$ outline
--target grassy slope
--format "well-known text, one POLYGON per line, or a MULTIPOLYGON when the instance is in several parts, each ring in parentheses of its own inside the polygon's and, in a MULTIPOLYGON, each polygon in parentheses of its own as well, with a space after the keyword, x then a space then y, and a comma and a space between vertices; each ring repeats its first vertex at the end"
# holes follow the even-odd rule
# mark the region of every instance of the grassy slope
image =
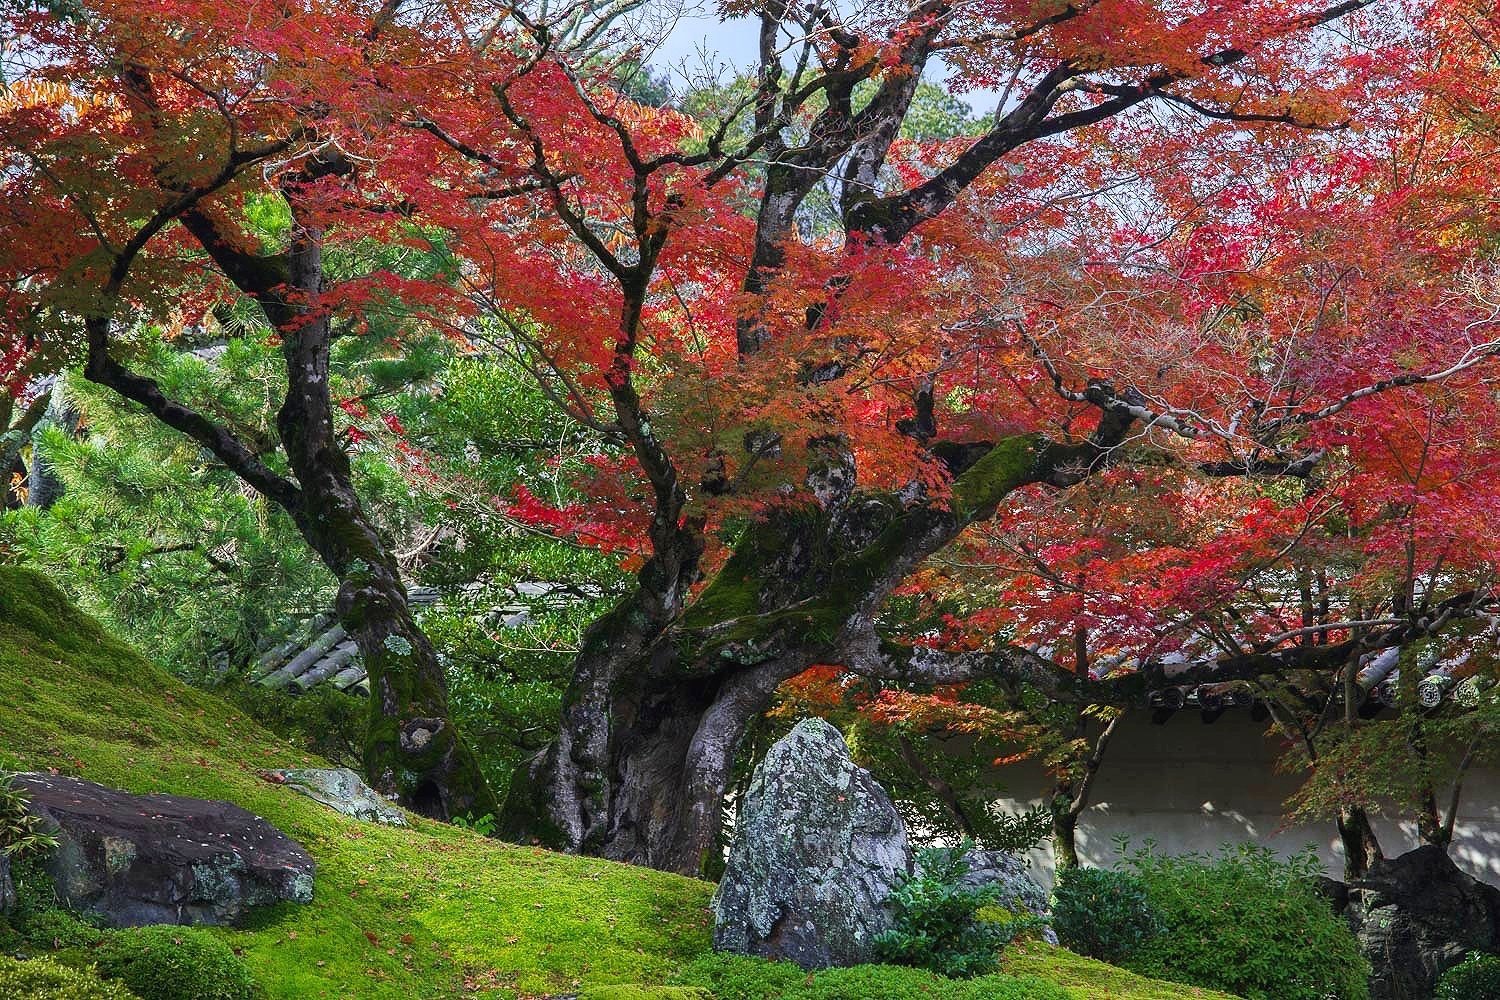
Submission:
MULTIPOLYGON (((173 680, 71 608, 53 587, 27 571, 0 566, 0 769, 54 769, 136 792, 160 791, 233 801, 266 818, 304 845, 319 863, 314 904, 262 910, 251 929, 225 932, 275 998, 431 998, 447 996, 532 997, 580 989, 602 997, 608 984, 661 983, 684 960, 707 949, 709 884, 647 870, 497 843, 459 829, 420 820, 404 831, 355 822, 256 776, 259 769, 321 763, 282 743, 222 701, 173 680)), ((1056 951, 1017 956, 1018 971, 1058 979, 1084 1000, 1102 996, 1144 1000, 1183 995, 1181 987, 1158 984, 1056 951)))
POLYGON ((1053 982, 1066 988, 1079 1000, 1113 1000, 1124 997, 1134 1000, 1233 1000, 1229 995, 1199 987, 1149 979, 1129 971, 1084 957, 1065 950, 1032 942, 1014 946, 1006 952, 1002 964, 1005 971, 1018 976, 1033 976, 1053 982))

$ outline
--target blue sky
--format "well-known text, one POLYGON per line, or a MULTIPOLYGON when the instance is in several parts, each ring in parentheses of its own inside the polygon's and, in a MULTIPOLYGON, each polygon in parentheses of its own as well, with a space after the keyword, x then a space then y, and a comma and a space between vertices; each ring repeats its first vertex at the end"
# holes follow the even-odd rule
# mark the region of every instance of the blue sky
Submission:
MULTIPOLYGON (((688 73, 701 73, 705 67, 730 70, 752 68, 758 59, 757 26, 752 18, 735 18, 725 23, 713 11, 713 5, 699 3, 685 6, 659 48, 647 61, 655 70, 668 72, 676 85, 682 83, 682 74, 678 68, 685 65, 688 73)), ((986 91, 974 91, 959 95, 972 106, 976 113, 982 114, 992 110, 996 94, 986 91)), ((942 64, 935 60, 925 75, 935 81, 941 81, 946 74, 942 64)))

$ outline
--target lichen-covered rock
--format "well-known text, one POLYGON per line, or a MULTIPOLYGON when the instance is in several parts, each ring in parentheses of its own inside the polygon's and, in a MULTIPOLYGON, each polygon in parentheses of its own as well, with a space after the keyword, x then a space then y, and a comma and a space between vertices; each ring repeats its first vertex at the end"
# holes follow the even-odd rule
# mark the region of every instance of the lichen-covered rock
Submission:
POLYGON ((71 908, 96 913, 112 926, 159 924, 236 924, 255 906, 285 901, 311 902, 315 865, 304 849, 263 819, 229 803, 158 794, 139 796, 74 778, 25 773, 14 780, 30 797, 30 807, 59 836, 59 846, 46 861, 60 898, 71 908))
POLYGON ((792 961, 807 969, 863 963, 874 958, 874 938, 892 923, 885 902, 899 879, 910 871, 910 856, 905 828, 888 795, 866 770, 855 765, 839 732, 825 721, 815 719, 802 722, 772 748, 756 771, 746 795, 726 868, 713 901, 716 949, 792 961))
POLYGON ((1500 889, 1481 882, 1460 870, 1441 848, 1425 845, 1401 856, 1376 862, 1365 876, 1345 886, 1337 883, 1323 887, 1335 907, 1346 917, 1373 969, 1370 985, 1371 1000, 1429 1000, 1442 973, 1460 962, 1469 951, 1500 952, 1500 889))
POLYGON ((342 814, 364 821, 403 827, 407 825, 405 815, 367 785, 356 773, 347 768, 328 768, 324 769, 300 769, 268 771, 264 773, 268 780, 278 783, 325 805, 342 814))
POLYGON ((16 899, 14 886, 10 871, 10 862, 8 856, 0 851, 0 915, 14 907, 16 899))
MULTIPOLYGON (((1047 917, 1049 912, 1048 892, 1031 876, 1027 862, 1018 856, 1006 852, 973 848, 965 854, 964 859, 968 865, 968 872, 958 881, 961 886, 974 889, 995 886, 1000 890, 996 904, 1014 913, 1047 917)), ((1042 930, 1042 937, 1052 945, 1058 943, 1055 933, 1050 926, 1042 930)))

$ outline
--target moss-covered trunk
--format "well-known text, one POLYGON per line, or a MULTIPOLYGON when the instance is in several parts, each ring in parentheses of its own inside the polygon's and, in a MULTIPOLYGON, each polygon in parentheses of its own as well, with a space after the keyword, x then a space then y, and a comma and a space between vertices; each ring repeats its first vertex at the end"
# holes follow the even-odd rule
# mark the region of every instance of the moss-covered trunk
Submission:
POLYGON ((686 556, 659 548, 635 595, 596 623, 587 633, 565 696, 557 740, 515 782, 503 829, 510 836, 692 875, 715 871, 722 839, 724 798, 744 734, 771 704, 778 685, 816 663, 839 663, 864 672, 885 670, 875 619, 885 597, 929 555, 953 540, 971 520, 988 516, 1003 497, 1077 457, 1024 434, 989 446, 967 446, 950 466, 957 475, 951 500, 945 505, 916 503, 888 494, 858 494, 852 472, 834 448, 829 462, 809 476, 809 491, 818 502, 780 508, 748 530, 713 580, 689 603, 685 601, 687 573, 663 574, 661 566, 686 566, 699 552, 690 542, 686 556))
MULTIPOLYGON (((288 374, 288 392, 276 419, 282 444, 300 488, 300 501, 292 512, 302 535, 340 581, 337 609, 344 627, 357 640, 370 681, 371 700, 364 756, 365 772, 373 787, 418 812, 439 818, 495 812, 496 804, 470 748, 464 744, 451 721, 445 676, 431 643, 415 623, 391 548, 364 508, 353 485, 350 463, 337 438, 329 388, 330 321, 324 312, 300 310, 278 323, 288 374)), ((289 285, 316 303, 322 280, 321 248, 316 232, 303 231, 287 253, 289 285)), ((268 310, 274 322, 282 318, 274 307, 268 310)))
POLYGON ((1068 807, 1059 808, 1055 801, 1052 810, 1052 845, 1055 869, 1059 871, 1070 868, 1077 868, 1080 863, 1076 842, 1078 819, 1078 815, 1068 807))

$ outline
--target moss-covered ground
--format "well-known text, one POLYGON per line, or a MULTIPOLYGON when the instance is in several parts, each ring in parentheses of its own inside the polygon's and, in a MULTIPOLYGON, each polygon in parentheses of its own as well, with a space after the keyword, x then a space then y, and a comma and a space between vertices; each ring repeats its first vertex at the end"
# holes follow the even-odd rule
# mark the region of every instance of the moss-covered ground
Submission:
POLYGON ((1121 968, 1078 955, 1065 949, 1048 946, 1039 942, 1024 942, 1007 949, 1001 963, 1005 971, 1017 976, 1037 977, 1062 986, 1078 1000, 1115 1000, 1123 997, 1132 1000, 1233 1000, 1229 995, 1200 987, 1150 979, 1121 968))
MULTIPOLYGON (((322 764, 266 732, 226 702, 176 681, 73 609, 53 586, 29 571, 0 566, 0 770, 52 769, 140 793, 163 792, 229 800, 265 817, 306 847, 319 864, 312 905, 263 909, 249 928, 220 932, 243 956, 271 998, 389 998, 594 996, 668 999, 700 995, 696 990, 665 987, 685 962, 708 951, 710 884, 654 871, 501 843, 455 827, 416 819, 406 831, 356 822, 259 777, 261 769, 322 764)), ((1053 951, 1017 955, 1014 972, 1058 981, 1081 1000, 1106 997, 1147 1000, 1196 994, 1053 951)))

